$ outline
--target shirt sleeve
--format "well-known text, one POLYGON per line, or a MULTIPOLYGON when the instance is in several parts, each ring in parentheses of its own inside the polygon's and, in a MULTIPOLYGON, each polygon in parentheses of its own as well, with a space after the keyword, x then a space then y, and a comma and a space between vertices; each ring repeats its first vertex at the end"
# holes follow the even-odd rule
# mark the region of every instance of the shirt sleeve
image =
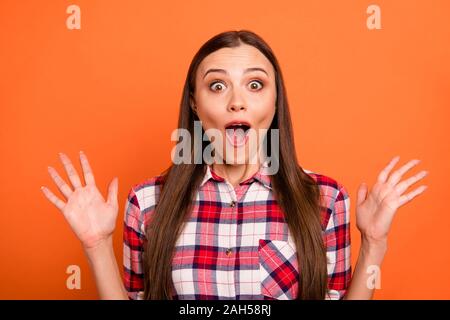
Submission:
POLYGON ((131 188, 126 200, 124 218, 123 247, 124 285, 130 300, 141 300, 142 298, 144 287, 144 281, 142 266, 142 256, 144 249, 144 242, 145 236, 141 212, 137 197, 133 188, 131 188))
POLYGON ((350 199, 347 191, 344 186, 338 184, 338 190, 336 198, 332 207, 332 212, 325 231, 325 241, 327 250, 328 288, 328 293, 325 300, 342 300, 346 292, 350 283, 352 270, 351 263, 351 248, 350 225, 350 199))

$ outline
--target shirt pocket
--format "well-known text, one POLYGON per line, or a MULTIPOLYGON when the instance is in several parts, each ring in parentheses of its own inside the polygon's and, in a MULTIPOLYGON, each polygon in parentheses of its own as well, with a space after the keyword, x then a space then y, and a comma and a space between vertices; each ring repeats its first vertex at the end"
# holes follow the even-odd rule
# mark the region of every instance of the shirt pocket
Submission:
POLYGON ((259 263, 259 269, 261 284, 261 293, 265 299, 269 299, 290 300, 295 299, 298 295, 298 264, 296 251, 294 245, 289 242, 277 240, 259 239, 258 253, 259 263))

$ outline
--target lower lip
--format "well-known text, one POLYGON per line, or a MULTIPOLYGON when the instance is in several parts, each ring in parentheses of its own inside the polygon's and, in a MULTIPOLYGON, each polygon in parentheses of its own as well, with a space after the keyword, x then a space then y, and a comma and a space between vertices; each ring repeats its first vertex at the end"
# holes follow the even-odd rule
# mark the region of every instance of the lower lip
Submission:
POLYGON ((249 136, 250 135, 246 134, 245 138, 240 142, 237 141, 237 139, 233 139, 228 135, 226 134, 227 139, 232 146, 235 147, 239 147, 243 146, 248 142, 249 136))

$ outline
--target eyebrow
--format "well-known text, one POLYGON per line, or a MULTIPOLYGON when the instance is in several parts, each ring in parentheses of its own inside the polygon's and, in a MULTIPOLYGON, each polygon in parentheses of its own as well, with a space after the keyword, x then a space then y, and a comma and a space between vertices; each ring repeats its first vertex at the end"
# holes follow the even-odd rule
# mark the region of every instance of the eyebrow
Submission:
MULTIPOLYGON (((252 72, 253 71, 261 71, 265 73, 268 76, 267 72, 262 68, 256 67, 251 67, 253 68, 248 68, 244 70, 244 73, 252 72)), ((208 73, 213 72, 218 72, 226 74, 228 74, 226 70, 222 69, 210 69, 204 74, 203 78, 205 78, 208 73)))

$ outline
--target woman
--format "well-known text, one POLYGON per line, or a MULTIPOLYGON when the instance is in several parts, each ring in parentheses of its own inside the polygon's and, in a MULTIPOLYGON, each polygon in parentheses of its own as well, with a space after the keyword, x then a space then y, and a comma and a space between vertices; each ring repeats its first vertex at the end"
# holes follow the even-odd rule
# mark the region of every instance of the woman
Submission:
POLYGON ((204 143, 189 142, 191 155, 213 146, 215 160, 210 164, 203 161, 176 161, 161 175, 147 180, 131 188, 126 201, 124 223, 124 258, 125 284, 121 279, 112 244, 112 237, 118 212, 117 196, 118 181, 115 177, 110 184, 106 202, 98 190, 86 156, 80 151, 80 159, 86 183, 84 187, 66 154, 59 154, 74 188, 68 186, 52 168, 48 168, 52 178, 67 199, 66 204, 46 188, 42 189, 47 198, 61 210, 82 244, 95 277, 100 297, 104 299, 371 299, 374 288, 370 284, 374 275, 370 270, 379 270, 387 248, 387 235, 396 210, 425 190, 424 185, 404 195, 408 187, 428 174, 424 171, 401 182, 403 175, 420 161, 413 160, 391 173, 400 157, 395 157, 379 174, 377 182, 368 195, 368 187, 363 183, 358 189, 356 212, 357 226, 361 233, 361 247, 353 276, 351 271, 350 248, 349 199, 346 188, 331 178, 301 168, 297 162, 288 104, 281 70, 272 50, 258 35, 246 30, 221 33, 207 41, 195 55, 188 71, 182 97, 178 127, 194 136, 196 120, 200 122, 207 139, 204 143), (278 133, 276 141, 270 133, 257 138, 257 151, 248 147, 248 129, 278 133), (269 163, 261 154, 271 157, 270 165, 276 164, 276 172, 268 173, 269 163), (207 133, 212 130, 226 138, 220 141, 207 133), (260 146, 263 139, 270 147, 266 155, 260 146))

